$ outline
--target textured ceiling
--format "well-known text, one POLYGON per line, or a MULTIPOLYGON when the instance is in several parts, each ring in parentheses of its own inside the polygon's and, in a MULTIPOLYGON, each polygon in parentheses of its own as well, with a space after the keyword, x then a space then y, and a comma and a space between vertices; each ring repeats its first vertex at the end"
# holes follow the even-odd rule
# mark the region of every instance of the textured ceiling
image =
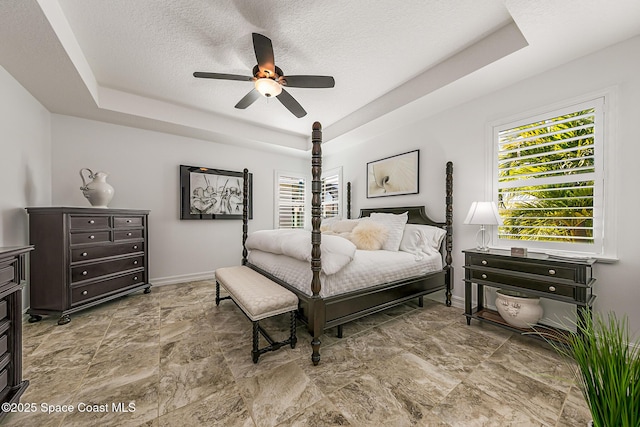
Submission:
POLYGON ((236 144, 264 144, 306 151, 312 122, 321 120, 327 140, 340 140, 349 135, 367 138, 367 130, 402 115, 405 121, 436 107, 429 101, 446 95, 447 102, 438 102, 440 109, 469 99, 640 33, 640 0, 482 0, 349 0, 302 1, 188 0, 5 0, 0 3, 0 64, 52 112, 66 114, 236 144), (249 75, 256 62, 250 33, 262 33, 273 41, 276 64, 287 74, 333 75, 337 84, 331 89, 288 88, 309 114, 298 120, 275 99, 261 98, 244 111, 233 107, 253 87, 252 82, 196 79, 191 74, 196 71, 249 75))

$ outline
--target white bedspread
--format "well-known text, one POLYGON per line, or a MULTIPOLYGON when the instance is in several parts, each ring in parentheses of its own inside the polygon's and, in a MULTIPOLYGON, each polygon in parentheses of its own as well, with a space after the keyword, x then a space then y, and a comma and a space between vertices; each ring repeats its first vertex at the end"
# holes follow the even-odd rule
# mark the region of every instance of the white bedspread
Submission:
MULTIPOLYGON (((249 235, 246 241, 246 246, 249 251, 258 250, 278 255, 285 255, 309 263, 311 259, 311 231, 292 229, 278 229, 276 230, 265 230, 257 231, 249 235)), ((322 235, 321 244, 322 272, 329 275, 336 273, 352 261, 356 252, 356 246, 350 241, 342 237, 330 235, 322 235)))
MULTIPOLYGON (((440 253, 425 256, 419 259, 413 254, 401 251, 370 251, 356 250, 353 261, 340 270, 333 274, 321 274, 321 297, 327 297, 397 280, 424 275, 430 272, 442 270, 442 257, 440 253)), ((283 280, 311 297, 311 283, 312 275, 309 262, 296 259, 283 255, 276 255, 256 250, 252 250, 249 255, 249 262, 283 280)), ((323 246, 325 241, 323 234, 323 246)))

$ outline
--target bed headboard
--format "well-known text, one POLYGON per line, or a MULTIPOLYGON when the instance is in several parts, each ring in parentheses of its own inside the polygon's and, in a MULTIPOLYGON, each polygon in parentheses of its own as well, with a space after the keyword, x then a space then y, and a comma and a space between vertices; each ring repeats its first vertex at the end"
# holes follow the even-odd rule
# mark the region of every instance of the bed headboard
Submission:
POLYGON ((446 224, 445 222, 437 222, 428 217, 424 206, 413 206, 409 207, 398 207, 360 209, 360 217, 368 217, 372 213, 382 213, 401 214, 408 211, 408 223, 415 224, 423 224, 445 228, 446 224))

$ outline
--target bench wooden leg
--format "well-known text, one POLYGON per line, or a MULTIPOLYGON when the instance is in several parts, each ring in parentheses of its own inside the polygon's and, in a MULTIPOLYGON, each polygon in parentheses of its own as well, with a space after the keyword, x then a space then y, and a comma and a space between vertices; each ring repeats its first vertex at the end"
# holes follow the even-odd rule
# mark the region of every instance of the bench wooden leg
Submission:
POLYGON ((215 297, 216 306, 219 306, 220 301, 227 299, 231 299, 231 296, 221 297, 220 296, 220 287, 219 282, 216 281, 216 299, 215 297))
POLYGON ((253 327, 253 340, 252 359, 254 364, 257 363, 260 355, 260 352, 258 347, 259 343, 259 325, 257 321, 252 321, 253 327))
POLYGON ((297 341, 296 332, 296 312, 292 310, 291 314, 290 327, 290 345, 292 349, 294 349, 296 345, 297 341))

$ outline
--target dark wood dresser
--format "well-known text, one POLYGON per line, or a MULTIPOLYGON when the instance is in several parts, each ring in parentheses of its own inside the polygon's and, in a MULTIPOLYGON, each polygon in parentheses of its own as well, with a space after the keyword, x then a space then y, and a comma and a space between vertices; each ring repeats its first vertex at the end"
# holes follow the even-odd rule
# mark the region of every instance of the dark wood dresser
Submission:
MULTIPOLYGON (((25 255, 34 248, 30 246, 25 247, 0 247, 0 403, 17 403, 28 386, 29 382, 22 379, 22 289, 25 272, 25 255)), ((0 421, 6 415, 6 411, 0 409, 0 421)))
POLYGON ((148 260, 148 211, 144 210, 67 207, 28 207, 30 243, 36 247, 30 258, 30 294, 29 323, 41 320, 41 314, 57 314, 61 316, 58 325, 70 322, 69 314, 142 289, 148 294, 150 290, 148 260))
POLYGON ((507 324, 498 313, 485 307, 484 298, 484 287, 487 286, 521 292, 535 296, 565 302, 577 306, 578 322, 591 315, 591 309, 596 296, 591 292, 596 279, 592 277, 592 267, 596 261, 592 259, 578 260, 554 258, 548 255, 539 253, 530 253, 524 256, 512 256, 509 250, 492 249, 488 251, 470 249, 462 251, 465 255, 465 313, 468 325, 473 318, 522 332, 530 332, 531 330, 515 328, 507 324), (472 308, 472 284, 477 284, 477 309, 472 308))

